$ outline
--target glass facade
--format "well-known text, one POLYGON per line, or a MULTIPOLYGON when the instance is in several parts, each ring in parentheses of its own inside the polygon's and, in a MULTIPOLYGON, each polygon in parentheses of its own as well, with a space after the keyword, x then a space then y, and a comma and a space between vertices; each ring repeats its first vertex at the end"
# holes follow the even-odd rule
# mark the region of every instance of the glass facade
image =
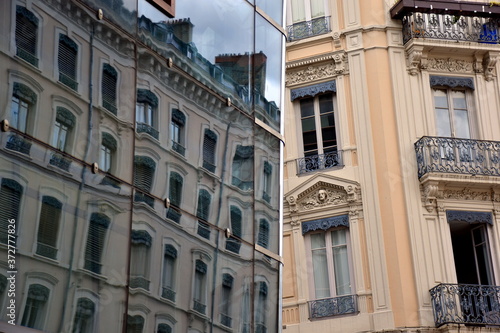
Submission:
POLYGON ((199 0, 168 1, 169 17, 146 0, 52 0, 30 1, 1 1, 1 30, 6 38, 0 39, 0 106, 0 301, 0 329, 20 333, 30 328, 46 332, 280 332, 281 153, 282 145, 280 140, 283 85, 283 1, 199 0))

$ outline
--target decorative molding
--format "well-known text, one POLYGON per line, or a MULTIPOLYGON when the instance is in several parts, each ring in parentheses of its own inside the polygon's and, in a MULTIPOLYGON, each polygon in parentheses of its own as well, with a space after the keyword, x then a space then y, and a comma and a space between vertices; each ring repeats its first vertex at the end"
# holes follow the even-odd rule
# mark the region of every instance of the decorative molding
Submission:
POLYGON ((491 81, 495 75, 494 76, 494 72, 499 55, 499 52, 494 52, 490 51, 484 56, 482 64, 483 66, 484 76, 486 81, 491 81))
POLYGON ((337 216, 326 218, 320 219, 304 222, 302 224, 302 233, 303 235, 309 232, 319 230, 323 230, 325 231, 331 228, 336 227, 342 226, 349 227, 349 214, 337 216))
POLYGON ((432 75, 431 77, 430 75, 430 86, 432 87, 439 86, 443 86, 451 88, 461 87, 464 88, 468 88, 473 90, 475 89, 474 85, 474 81, 472 78, 464 77, 437 76, 432 75))
POLYGON ((345 52, 341 51, 327 56, 323 56, 320 58, 312 58, 292 63, 288 63, 286 66, 287 70, 286 77, 286 86, 290 86, 312 82, 324 79, 332 79, 339 75, 348 73, 348 59, 345 52), (295 70, 291 70, 300 67, 302 68, 295 70))
POLYGON ((295 99, 307 96, 311 96, 313 97, 321 93, 328 92, 336 92, 336 81, 329 81, 327 82, 311 85, 305 87, 293 89, 291 91, 291 100, 294 101, 295 99))
POLYGON ((446 215, 448 223, 455 222, 466 222, 470 224, 487 223, 493 226, 493 217, 491 212, 485 212, 463 211, 447 210, 446 215))
POLYGON ((299 205, 301 210, 312 210, 310 209, 331 205, 337 205, 347 203, 347 195, 344 190, 338 190, 322 188, 309 195, 303 200, 302 199, 299 205))
POLYGON ((446 199, 467 200, 492 201, 492 195, 490 191, 474 191, 469 188, 459 189, 460 190, 452 189, 443 190, 441 198, 446 199))
POLYGON ((426 69, 430 70, 439 71, 444 71, 460 73, 474 73, 475 66, 473 61, 469 61, 460 59, 455 59, 449 58, 445 59, 435 58, 431 58, 426 61, 426 69))
POLYGON ((423 50, 423 46, 420 46, 414 45, 408 50, 407 51, 407 61, 408 71, 410 75, 416 75, 419 71, 420 69, 425 67, 426 69, 426 56, 422 56, 424 55, 423 50), (423 58, 424 60, 421 59, 423 58))
POLYGON ((424 204, 424 206, 429 213, 433 212, 436 205, 436 199, 439 195, 439 186, 438 182, 429 182, 423 185, 422 193, 422 197, 424 204))

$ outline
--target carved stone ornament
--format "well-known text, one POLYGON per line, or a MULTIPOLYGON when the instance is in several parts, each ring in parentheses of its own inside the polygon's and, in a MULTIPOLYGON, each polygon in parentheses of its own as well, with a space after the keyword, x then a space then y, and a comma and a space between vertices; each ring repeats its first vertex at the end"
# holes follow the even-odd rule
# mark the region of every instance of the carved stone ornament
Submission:
POLYGON ((467 60, 449 58, 445 59, 431 58, 427 60, 427 70, 442 71, 454 72, 467 73, 473 73, 475 67, 473 61, 465 61, 467 60))
MULTIPOLYGON (((296 203, 298 210, 303 211, 311 210, 315 208, 319 208, 327 206, 333 206, 355 202, 359 200, 359 188, 356 186, 348 186, 346 190, 341 186, 336 185, 320 181, 297 196, 296 203)), ((290 204, 289 196, 287 199, 290 204)))
POLYGON ((304 69, 296 71, 291 72, 287 72, 286 77, 286 86, 295 84, 306 83, 327 78, 331 78, 337 74, 336 69, 337 66, 334 65, 334 63, 330 63, 317 66, 311 65, 304 69))
POLYGON ((492 197, 490 191, 474 191, 469 188, 462 189, 450 189, 444 190, 442 195, 443 199, 469 200, 487 201, 491 201, 492 197))
POLYGON ((424 206, 429 213, 433 212, 436 205, 436 199, 439 195, 439 187, 437 182, 429 182, 424 185, 422 192, 422 198, 424 205, 424 206))
POLYGON ((294 196, 290 196, 286 198, 289 205, 290 211, 291 212, 297 212, 298 210, 296 200, 294 196))
POLYGON ((494 75, 494 70, 498 59, 499 53, 500 52, 491 52, 491 51, 487 53, 483 59, 483 64, 484 76, 486 81, 490 81, 493 79, 494 75))
POLYGON ((426 57, 423 52, 423 47, 421 46, 412 46, 407 52, 407 61, 408 71, 410 75, 416 75, 419 71, 422 68, 426 69, 426 57))

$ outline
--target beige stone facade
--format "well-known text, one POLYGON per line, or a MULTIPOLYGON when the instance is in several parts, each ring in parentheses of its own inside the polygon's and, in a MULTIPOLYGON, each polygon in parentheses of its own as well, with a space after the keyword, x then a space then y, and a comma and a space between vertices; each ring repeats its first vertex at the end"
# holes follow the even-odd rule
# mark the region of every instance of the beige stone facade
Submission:
POLYGON ((499 182, 500 100, 498 72, 498 6, 472 1, 408 1, 311 0, 307 1, 288 1, 287 15, 288 37, 286 57, 285 132, 283 322, 283 332, 499 332, 500 258, 499 182), (340 231, 347 236, 345 244, 334 239, 340 231), (333 104, 333 117, 327 118, 327 103, 333 104))

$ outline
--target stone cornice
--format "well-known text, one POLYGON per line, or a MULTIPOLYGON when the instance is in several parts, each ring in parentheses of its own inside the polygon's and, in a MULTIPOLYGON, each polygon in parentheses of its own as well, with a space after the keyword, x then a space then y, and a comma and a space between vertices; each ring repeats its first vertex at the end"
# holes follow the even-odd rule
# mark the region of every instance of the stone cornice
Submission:
POLYGON ((293 86, 311 82, 335 78, 337 75, 348 74, 347 54, 343 51, 337 52, 312 58, 303 59, 286 64, 287 71, 286 74, 286 86, 293 86))

